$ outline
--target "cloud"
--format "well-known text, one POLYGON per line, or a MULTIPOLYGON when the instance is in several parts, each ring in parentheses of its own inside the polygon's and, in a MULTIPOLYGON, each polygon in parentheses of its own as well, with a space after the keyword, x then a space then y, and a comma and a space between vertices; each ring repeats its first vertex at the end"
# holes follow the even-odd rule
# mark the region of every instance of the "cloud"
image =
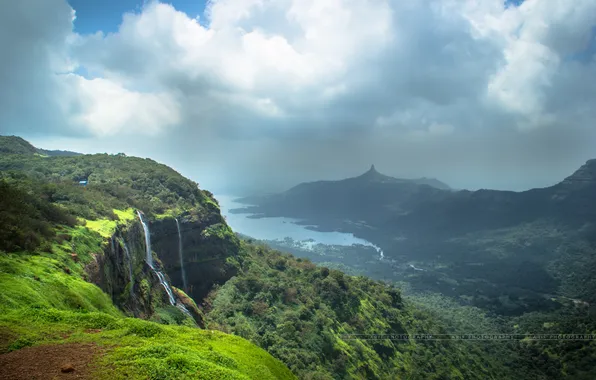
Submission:
POLYGON ((78 75, 70 74, 64 80, 69 84, 69 88, 75 91, 76 99, 80 107, 80 111, 75 113, 69 121, 73 125, 78 125, 97 136, 101 136, 122 133, 142 133, 150 135, 154 135, 161 132, 168 127, 175 126, 180 120, 180 112, 178 103, 170 93, 144 93, 131 91, 112 81, 100 78, 88 80, 78 75))
POLYGON ((506 6, 502 0, 422 0, 405 2, 385 0, 213 0, 209 4, 204 25, 168 4, 151 2, 138 12, 125 14, 118 33, 79 35, 72 32, 72 11, 63 0, 25 1, 4 4, 1 47, 11 59, 2 62, 0 125, 14 133, 45 134, 50 137, 79 135, 79 143, 92 138, 104 149, 142 139, 148 151, 192 176, 207 178, 207 186, 245 185, 257 188, 285 187, 302 180, 352 175, 374 163, 389 174, 401 176, 436 176, 457 187, 521 188, 551 184, 593 155, 596 85, 587 79, 596 75, 595 48, 596 3, 589 0, 526 0, 518 6, 506 6), (30 109, 42 110, 32 116, 30 109))

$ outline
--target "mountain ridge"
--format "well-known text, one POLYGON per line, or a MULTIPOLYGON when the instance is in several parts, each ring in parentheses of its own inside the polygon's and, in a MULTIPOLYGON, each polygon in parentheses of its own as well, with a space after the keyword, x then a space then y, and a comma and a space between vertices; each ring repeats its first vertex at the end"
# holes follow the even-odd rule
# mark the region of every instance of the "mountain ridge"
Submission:
POLYGON ((5 154, 29 154, 34 155, 36 154, 44 156, 79 156, 83 154, 81 153, 63 150, 47 150, 35 147, 26 140, 18 136, 6 136, 0 135, 0 153, 5 154))

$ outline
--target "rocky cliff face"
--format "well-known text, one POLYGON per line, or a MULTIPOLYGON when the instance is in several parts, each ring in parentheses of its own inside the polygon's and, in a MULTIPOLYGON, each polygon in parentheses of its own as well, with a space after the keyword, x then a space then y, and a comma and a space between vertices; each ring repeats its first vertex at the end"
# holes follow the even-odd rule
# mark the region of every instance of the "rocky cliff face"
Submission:
POLYGON ((174 286, 185 291, 199 305, 215 284, 222 284, 236 274, 241 260, 239 253, 239 241, 219 213, 203 218, 197 218, 185 213, 178 217, 179 233, 175 218, 168 218, 151 222, 151 231, 153 248, 162 262, 165 271, 171 279, 174 286), (180 259, 180 242, 182 247, 182 263, 180 259), (182 269, 184 269, 186 280, 185 288, 182 269))
POLYGON ((96 284, 112 298, 113 302, 123 310, 137 317, 148 319, 155 311, 155 306, 167 302, 167 295, 160 285, 159 280, 145 261, 146 253, 142 228, 140 222, 136 221, 124 226, 120 226, 112 236, 105 241, 102 253, 96 254, 92 263, 87 266, 87 272, 90 276, 90 280, 96 284))
MULTIPOLYGON (((90 281, 96 284, 111 297, 114 303, 121 309, 132 316, 147 319, 155 319, 159 308, 169 308, 174 311, 167 293, 156 273, 146 262, 146 248, 143 227, 137 219, 127 224, 119 226, 114 234, 104 241, 103 251, 94 255, 94 259, 86 268, 90 281)), ((181 291, 183 287, 179 281, 180 275, 179 268, 165 267, 162 260, 164 256, 169 264, 172 260, 169 249, 164 249, 158 244, 156 250, 152 240, 165 241, 177 246, 178 242, 175 219, 165 219, 167 220, 150 223, 154 268, 164 274, 167 282, 171 287, 177 304, 184 305, 197 324, 203 328, 203 316, 194 301, 181 291), (174 224, 172 237, 170 222, 174 224), (155 227, 156 231, 151 231, 155 227)), ((209 291, 218 278, 217 273, 228 273, 217 265, 225 266, 227 260, 223 259, 210 263, 210 266, 201 267, 201 271, 211 272, 202 275, 192 282, 195 293, 200 295, 209 291)), ((186 244, 195 257, 200 250, 196 243, 201 237, 193 236, 195 232, 200 234, 201 230, 196 231, 191 225, 186 238, 186 244)), ((206 244, 206 253, 215 254, 206 244)), ((192 274, 197 272, 194 265, 190 265, 192 274)), ((178 253, 177 249, 171 253, 178 253)))

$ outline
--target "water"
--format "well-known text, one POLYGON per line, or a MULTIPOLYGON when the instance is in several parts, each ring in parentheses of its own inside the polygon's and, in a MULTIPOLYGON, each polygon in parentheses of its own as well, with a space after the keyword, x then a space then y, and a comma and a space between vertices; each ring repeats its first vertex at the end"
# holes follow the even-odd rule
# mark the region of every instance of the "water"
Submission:
POLYGON ((142 224, 144 231, 146 246, 146 258, 147 262, 150 267, 154 272, 158 278, 160 283, 164 288, 168 296, 171 305, 175 305, 176 301, 170 286, 167 282, 163 273, 155 268, 153 264, 152 254, 151 250, 150 233, 147 223, 144 220, 140 211, 136 211, 142 224))
POLYGON ((161 285, 163 286, 167 294, 171 305, 175 305, 176 301, 172 291, 164 276, 162 272, 157 270, 154 268, 152 268, 157 276, 159 280, 161 285))
POLYGON ((130 252, 125 241, 123 239, 122 245, 123 243, 123 248, 128 262, 129 280, 131 284, 130 289, 130 294, 132 298, 134 291, 134 283, 133 266, 132 259, 130 253, 130 252))
POLYGON ((153 260, 151 251, 151 247, 150 234, 148 227, 142 216, 141 212, 137 210, 137 214, 143 227, 144 231, 146 247, 146 260, 149 266, 153 269, 153 260))
POLYGON ((248 206, 234 201, 236 196, 216 196, 221 208, 222 215, 224 215, 229 226, 235 231, 259 240, 282 240, 287 237, 299 242, 304 242, 303 246, 312 248, 315 244, 349 246, 358 244, 372 247, 378 251, 380 260, 385 257, 381 248, 366 240, 356 237, 352 233, 336 232, 324 232, 311 230, 302 225, 296 224, 298 220, 290 218, 278 217, 262 218, 258 219, 250 218, 248 214, 238 214, 230 213, 229 210, 248 206))
POLYGON ((184 265, 183 254, 183 250, 181 232, 179 222, 177 218, 175 218, 178 233, 179 249, 179 257, 181 269, 182 278, 183 282, 183 287, 184 291, 187 291, 188 287, 187 286, 187 280, 184 265))

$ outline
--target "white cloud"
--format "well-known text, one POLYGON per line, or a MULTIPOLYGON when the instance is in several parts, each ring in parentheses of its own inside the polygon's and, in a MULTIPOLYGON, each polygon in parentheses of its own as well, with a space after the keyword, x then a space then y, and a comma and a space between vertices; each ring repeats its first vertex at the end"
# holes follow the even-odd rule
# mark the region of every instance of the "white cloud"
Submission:
POLYGON ((103 136, 121 133, 129 134, 134 133, 153 135, 163 132, 165 128, 175 126, 180 120, 180 112, 178 103, 170 93, 143 93, 130 91, 112 81, 100 78, 88 80, 80 76, 70 75, 64 78, 71 85, 70 92, 77 97, 81 110, 72 116, 71 122, 75 125, 79 125, 90 130, 95 136, 103 136))
MULTIPOLYGON (((244 155, 245 159, 217 163, 223 167, 242 166, 235 171, 251 173, 251 167, 266 160, 278 173, 289 167, 303 167, 292 171, 300 180, 313 166, 299 163, 325 159, 329 168, 334 165, 328 157, 342 157, 360 151, 362 157, 339 160, 336 165, 353 165, 373 154, 397 165, 395 172, 413 170, 402 163, 420 160, 419 152, 436 152, 438 140, 452 145, 449 155, 465 164, 486 157, 486 165, 498 165, 501 151, 525 161, 527 152, 517 141, 526 141, 545 165, 564 156, 569 168, 592 154, 587 143, 596 136, 590 123, 596 118, 596 85, 589 81, 596 72, 595 57, 578 61, 573 58, 576 53, 595 54, 586 50, 596 24, 596 3, 592 0, 527 0, 519 7, 505 7, 503 0, 213 0, 208 7, 206 26, 170 5, 152 1, 137 13, 126 14, 117 33, 80 36, 72 33, 72 11, 63 0, 25 0, 2 4, 0 48, 9 59, 0 64, 0 121, 11 130, 36 131, 55 135, 75 133, 118 138, 131 134, 157 136, 165 150, 193 152, 189 160, 208 162, 227 158, 213 155, 215 148, 244 155), (93 79, 64 73, 78 67, 93 73, 93 79), (472 138, 486 142, 482 151, 475 147, 472 138), (587 144, 581 148, 564 145, 578 140, 587 144), (27 111, 36 107, 44 111, 28 116, 27 111), (28 19, 37 27, 19 27, 28 19), (267 160, 276 154, 284 159, 267 160)), ((435 165, 420 166, 423 175, 440 175, 447 160, 439 159, 435 165)), ((504 164, 503 170, 519 170, 519 165, 504 164)))

